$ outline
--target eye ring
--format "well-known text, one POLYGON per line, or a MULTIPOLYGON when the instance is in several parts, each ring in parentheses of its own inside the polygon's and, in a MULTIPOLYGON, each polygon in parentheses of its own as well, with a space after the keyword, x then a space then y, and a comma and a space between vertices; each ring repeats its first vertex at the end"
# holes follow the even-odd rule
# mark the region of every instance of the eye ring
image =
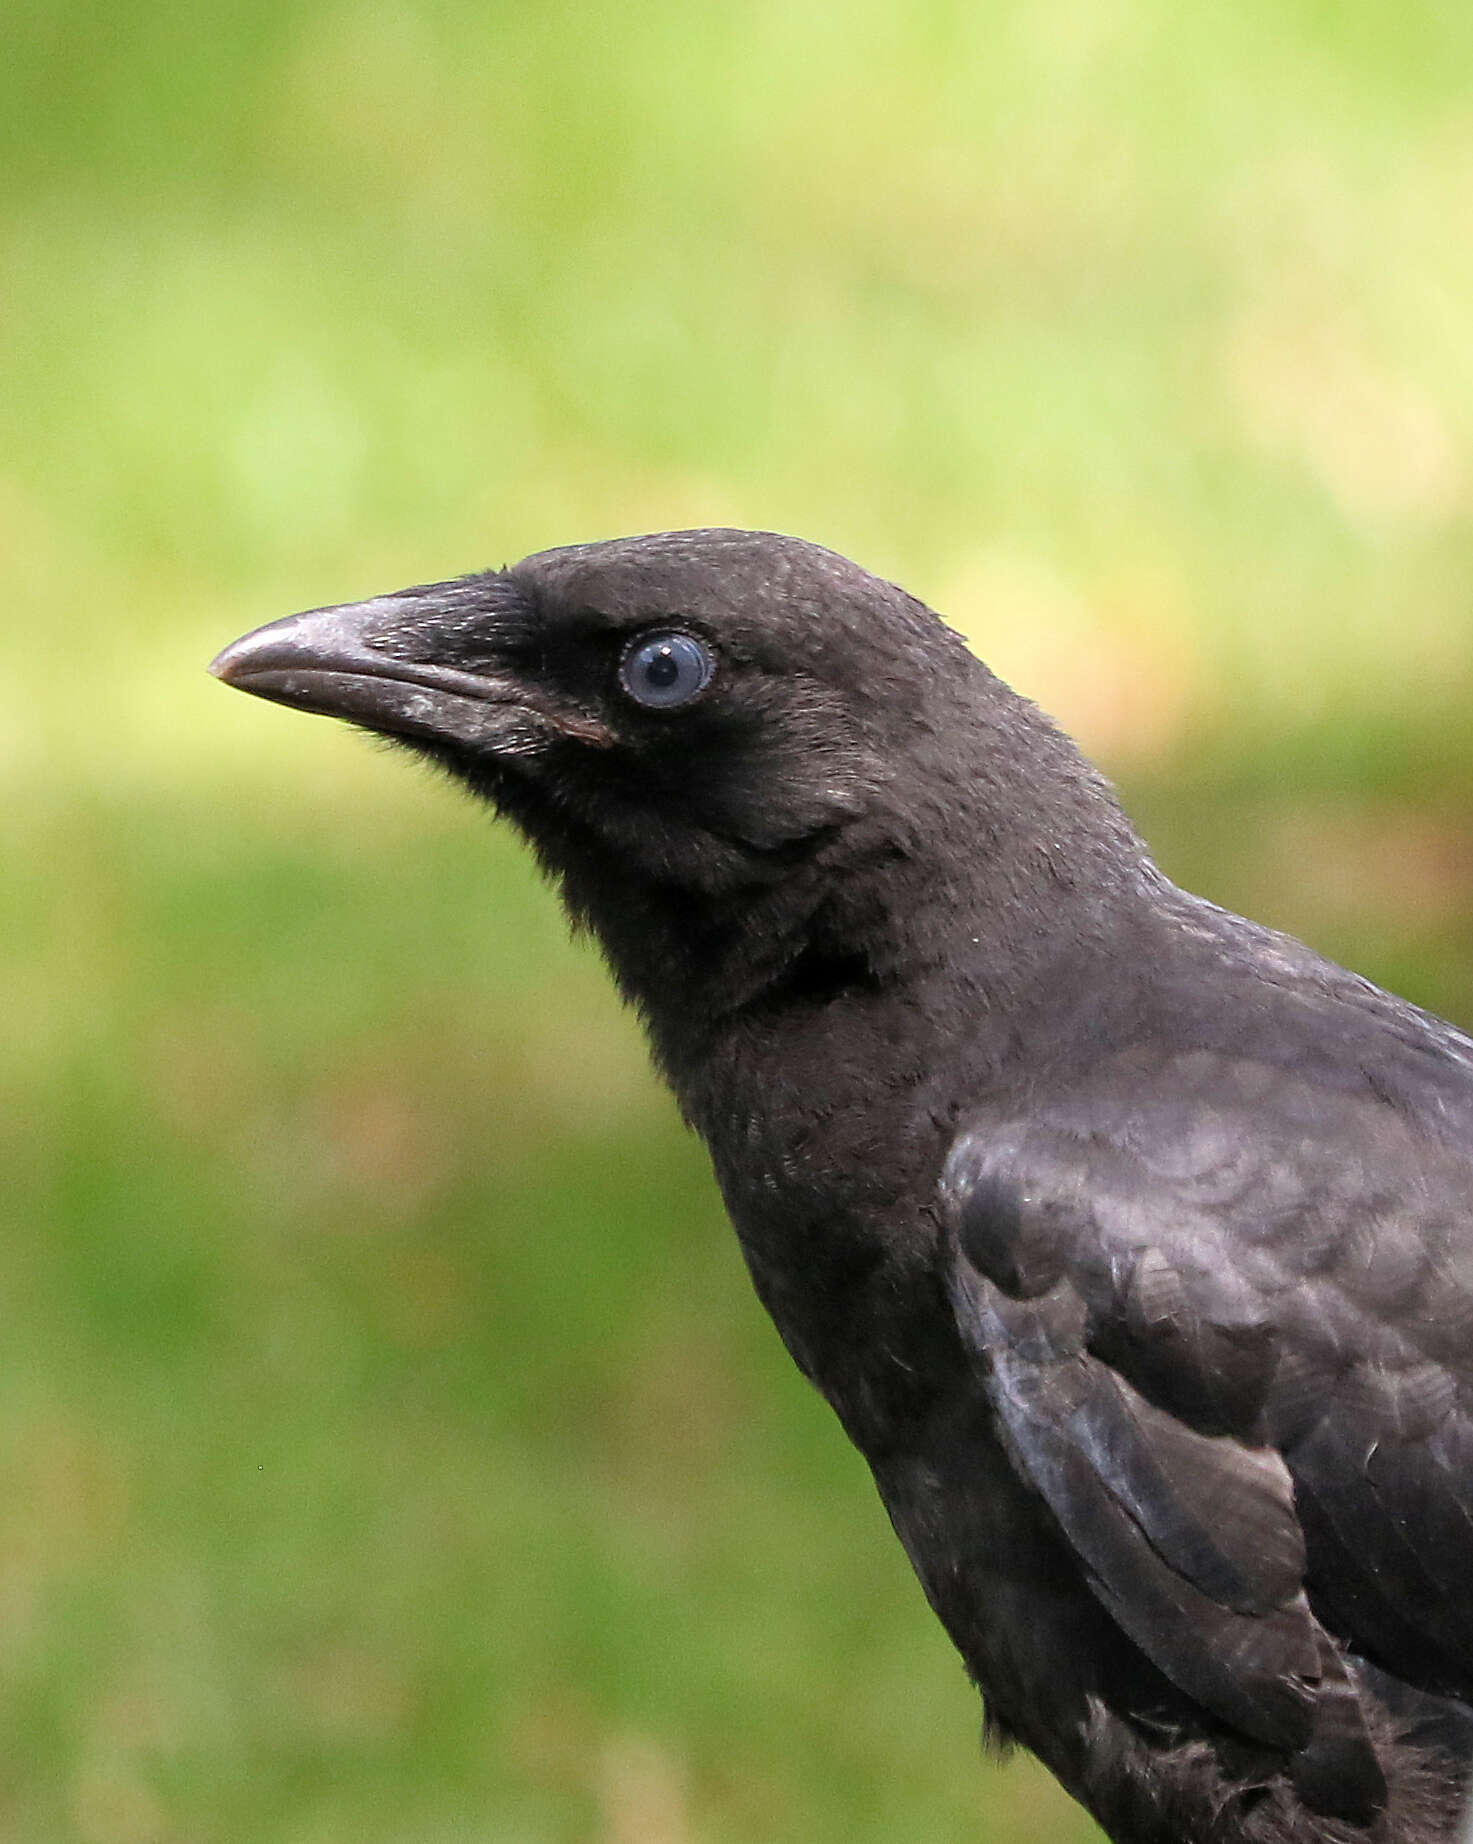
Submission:
POLYGON ((625 650, 619 666, 619 682, 623 691, 636 704, 647 710, 673 710, 689 704, 706 689, 715 673, 715 658, 707 645, 690 633, 677 629, 648 631, 636 637, 625 650))

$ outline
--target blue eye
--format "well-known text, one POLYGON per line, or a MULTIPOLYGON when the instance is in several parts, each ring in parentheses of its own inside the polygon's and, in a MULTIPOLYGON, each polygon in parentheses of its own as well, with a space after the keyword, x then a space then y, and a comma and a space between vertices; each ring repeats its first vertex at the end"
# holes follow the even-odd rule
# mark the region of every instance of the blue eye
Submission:
POLYGON ((636 703, 651 709, 672 709, 688 702, 705 689, 714 674, 715 662, 709 649, 693 636, 679 632, 656 632, 637 640, 624 655, 619 674, 622 687, 636 703))

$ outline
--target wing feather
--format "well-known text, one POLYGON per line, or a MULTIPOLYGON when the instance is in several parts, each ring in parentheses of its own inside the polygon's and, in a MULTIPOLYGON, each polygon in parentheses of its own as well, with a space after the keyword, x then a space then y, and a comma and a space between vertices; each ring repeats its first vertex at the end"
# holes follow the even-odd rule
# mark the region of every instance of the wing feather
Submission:
POLYGON ((1353 1782, 1351 1802, 1375 1805, 1379 1774, 1344 1645, 1420 1694, 1473 1696, 1473 1370, 1473 1160, 1367 1090, 1320 1089, 1301 1072, 1197 1053, 1106 1067, 1038 1113, 965 1119, 940 1185, 952 1305, 1014 1464, 1047 1502, 1097 1597, 1123 1630, 1179 1688, 1244 1735, 1286 1749, 1308 1779, 1353 1782))

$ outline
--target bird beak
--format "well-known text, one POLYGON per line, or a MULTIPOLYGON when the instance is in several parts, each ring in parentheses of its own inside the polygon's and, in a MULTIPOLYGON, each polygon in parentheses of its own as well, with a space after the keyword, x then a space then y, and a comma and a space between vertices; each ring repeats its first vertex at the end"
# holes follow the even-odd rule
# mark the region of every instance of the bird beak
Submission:
POLYGON ((208 669, 226 684, 272 701, 345 720, 390 735, 495 752, 515 738, 525 741, 529 725, 566 731, 571 728, 509 675, 466 671, 400 655, 384 646, 386 636, 431 630, 436 615, 453 615, 456 585, 449 585, 444 607, 422 590, 307 611, 267 624, 225 647, 208 669))

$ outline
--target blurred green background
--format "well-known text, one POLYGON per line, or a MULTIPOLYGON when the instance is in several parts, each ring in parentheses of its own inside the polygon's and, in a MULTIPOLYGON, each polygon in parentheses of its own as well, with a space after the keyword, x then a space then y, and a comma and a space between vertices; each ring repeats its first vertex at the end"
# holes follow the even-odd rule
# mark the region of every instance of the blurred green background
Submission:
POLYGON ((202 668, 223 641, 275 614, 503 562, 547 544, 702 522, 777 527, 827 542, 933 601, 1115 773, 1169 871, 1465 1021, 1473 1018, 1473 519, 1473 8, 1420 0, 822 4, 249 0, 11 0, 0 28, 0 860, 3 1383, 0 1388, 0 1835, 23 1844, 887 1844, 1093 1835, 1038 1769, 979 1762, 975 1702, 910 1578, 863 1472, 752 1301, 702 1160, 647 1071, 637 1035, 512 842, 448 787, 341 729, 228 694, 202 668))

